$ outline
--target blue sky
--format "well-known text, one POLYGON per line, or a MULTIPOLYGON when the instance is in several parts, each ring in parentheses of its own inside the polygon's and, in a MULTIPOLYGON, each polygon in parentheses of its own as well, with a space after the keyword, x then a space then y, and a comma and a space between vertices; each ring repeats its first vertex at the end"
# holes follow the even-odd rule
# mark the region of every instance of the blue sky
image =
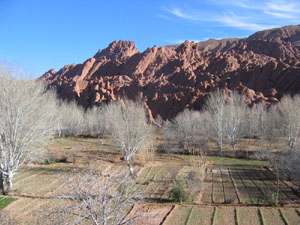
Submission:
POLYGON ((23 67, 26 72, 38 77, 51 68, 59 69, 66 64, 79 63, 94 55, 98 49, 104 48, 114 40, 133 40, 140 52, 149 47, 176 44, 188 40, 201 41, 210 38, 246 37, 259 30, 288 25, 295 25, 300 24, 300 0, 208 0, 204 1, 198 0, 153 0, 149 1, 143 0, 113 0, 107 1, 94 0, 0 0, 0 60, 13 64, 17 64, 23 67))

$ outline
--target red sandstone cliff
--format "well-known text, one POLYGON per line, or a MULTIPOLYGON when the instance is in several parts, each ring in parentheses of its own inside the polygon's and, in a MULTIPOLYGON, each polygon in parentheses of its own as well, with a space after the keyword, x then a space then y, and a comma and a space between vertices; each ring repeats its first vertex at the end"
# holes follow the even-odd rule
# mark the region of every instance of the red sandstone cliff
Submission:
POLYGON ((161 115, 164 119, 173 117, 185 108, 201 109, 207 94, 217 88, 235 89, 246 95, 250 104, 264 101, 268 104, 277 102, 283 94, 300 93, 300 26, 289 26, 281 28, 258 32, 248 38, 240 39, 209 40, 205 42, 195 43, 186 42, 180 45, 149 48, 143 52, 139 52, 132 41, 116 41, 110 44, 106 49, 100 50, 91 58, 80 64, 67 65, 58 71, 50 70, 42 76, 52 87, 56 87, 60 97, 71 100, 75 99, 82 105, 86 107, 112 101, 123 96, 131 98, 142 98, 153 116, 161 115))

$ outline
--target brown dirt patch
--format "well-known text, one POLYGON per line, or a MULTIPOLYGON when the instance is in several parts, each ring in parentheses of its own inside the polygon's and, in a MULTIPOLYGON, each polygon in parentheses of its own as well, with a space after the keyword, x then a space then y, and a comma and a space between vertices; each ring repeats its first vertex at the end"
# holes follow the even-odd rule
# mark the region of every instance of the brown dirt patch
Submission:
POLYGON ((172 205, 167 205, 149 204, 141 204, 143 205, 139 205, 135 206, 131 213, 131 215, 136 214, 140 216, 138 218, 134 220, 135 224, 140 224, 155 225, 159 225, 165 216, 170 210, 172 207, 172 205))

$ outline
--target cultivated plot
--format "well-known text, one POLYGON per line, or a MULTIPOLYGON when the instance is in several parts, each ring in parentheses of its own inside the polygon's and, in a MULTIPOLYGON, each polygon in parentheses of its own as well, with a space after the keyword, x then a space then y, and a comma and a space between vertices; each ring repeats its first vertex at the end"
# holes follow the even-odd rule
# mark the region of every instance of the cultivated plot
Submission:
MULTIPOLYGON (((272 171, 267 168, 261 167, 239 166, 235 167, 233 166, 229 167, 215 166, 206 169, 206 177, 204 180, 204 189, 202 197, 202 202, 205 203, 232 204, 259 204, 263 205, 270 204, 274 204, 277 191, 277 182, 276 177, 272 171)), ((284 204, 294 204, 300 202, 300 198, 294 186, 289 182, 279 180, 279 203, 284 204)))

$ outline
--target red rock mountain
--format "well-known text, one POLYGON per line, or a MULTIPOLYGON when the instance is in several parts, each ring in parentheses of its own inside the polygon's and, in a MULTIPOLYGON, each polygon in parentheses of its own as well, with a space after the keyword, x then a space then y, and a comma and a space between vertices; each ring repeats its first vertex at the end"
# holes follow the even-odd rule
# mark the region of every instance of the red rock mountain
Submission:
POLYGON ((208 93, 218 88, 234 89, 247 96, 249 104, 264 102, 269 104, 278 102, 283 94, 294 94, 300 92, 300 25, 279 28, 257 32, 248 38, 238 39, 209 40, 204 42, 195 43, 187 41, 180 45, 148 48, 143 52, 139 52, 132 41, 116 41, 110 44, 106 49, 100 50, 91 58, 80 64, 66 65, 57 72, 51 69, 42 76, 49 84, 49 86, 57 88, 57 92, 62 99, 75 100, 85 108, 116 100, 125 96, 132 99, 137 98, 142 98, 146 106, 153 117, 159 115, 164 119, 170 119, 186 108, 201 109, 208 93))

